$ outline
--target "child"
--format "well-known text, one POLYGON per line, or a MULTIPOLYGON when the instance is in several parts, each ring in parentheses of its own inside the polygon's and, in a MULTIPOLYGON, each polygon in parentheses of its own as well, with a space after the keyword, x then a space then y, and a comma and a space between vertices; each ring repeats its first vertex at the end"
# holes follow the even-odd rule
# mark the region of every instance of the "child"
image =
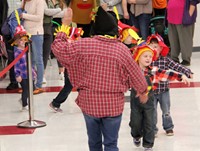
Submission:
POLYGON ((155 110, 154 103, 154 98, 153 91, 156 87, 160 81, 164 81, 168 79, 171 80, 177 80, 181 81, 182 79, 185 83, 189 83, 187 77, 184 75, 170 71, 162 70, 157 67, 150 67, 151 61, 156 59, 156 55, 155 51, 151 49, 148 45, 143 45, 138 47, 134 53, 134 59, 138 64, 145 76, 146 80, 148 84, 148 88, 149 92, 147 94, 149 98, 147 102, 147 103, 144 104, 140 103, 140 101, 135 90, 133 88, 131 91, 131 103, 130 101, 131 109, 131 113, 130 122, 129 124, 131 128, 131 134, 133 138, 134 142, 134 144, 138 147, 140 146, 141 142, 141 137, 143 137, 143 146, 145 151, 151 151, 154 144, 154 114, 155 110))
POLYGON ((122 42, 129 48, 131 48, 142 42, 142 40, 138 35, 136 32, 139 30, 133 26, 130 26, 123 23, 119 21, 118 20, 118 25, 119 33, 120 37, 119 37, 121 42, 122 42))
MULTIPOLYGON (((14 67, 15 69, 15 75, 17 82, 19 82, 22 88, 22 93, 20 103, 22 104, 22 108, 21 111, 27 111, 28 109, 28 101, 27 103, 28 95, 28 84, 27 73, 27 69, 26 52, 15 65, 14 67)), ((28 37, 27 33, 23 27, 24 26, 19 25, 16 27, 16 31, 13 38, 10 42, 15 46, 14 49, 14 54, 15 58, 18 57, 25 48, 25 43, 28 42, 28 37)), ((33 70, 32 68, 33 80, 34 78, 35 80, 36 74, 34 68, 33 70)), ((33 81, 33 87, 34 85, 34 80, 33 81)))
MULTIPOLYGON (((161 69, 168 70, 170 69, 181 73, 186 75, 188 78, 192 78, 193 76, 193 74, 190 69, 187 68, 178 63, 174 62, 171 58, 167 57, 168 51, 169 53, 169 48, 165 45, 162 39, 162 37, 157 34, 156 35, 152 35, 149 37, 148 38, 147 42, 149 45, 151 47, 157 51, 157 55, 158 59, 151 64, 154 66, 156 66, 160 68, 161 69)), ((155 95, 154 101, 156 109, 157 109, 157 105, 159 101, 160 105, 160 107, 162 111, 162 122, 163 128, 166 132, 167 137, 168 136, 170 136, 174 135, 173 129, 174 127, 170 113, 170 98, 169 89, 170 89, 168 80, 166 81, 161 81, 158 85, 154 92, 154 97, 155 95)), ((154 118, 155 124, 155 134, 157 137, 158 128, 156 127, 157 121, 157 110, 155 113, 155 120, 154 118)))

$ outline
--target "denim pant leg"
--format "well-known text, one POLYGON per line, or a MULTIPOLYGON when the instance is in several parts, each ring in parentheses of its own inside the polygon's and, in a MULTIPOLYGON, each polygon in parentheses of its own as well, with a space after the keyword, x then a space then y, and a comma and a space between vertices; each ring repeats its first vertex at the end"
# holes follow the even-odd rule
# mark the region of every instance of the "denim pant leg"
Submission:
POLYGON ((149 27, 151 16, 151 14, 142 14, 137 17, 138 18, 139 26, 139 27, 141 34, 143 40, 146 40, 149 35, 149 27))
POLYGON ((43 77, 44 71, 43 56, 43 35, 33 35, 31 36, 32 44, 32 55, 33 53, 32 62, 33 66, 36 66, 37 70, 37 77, 36 86, 37 88, 41 88, 42 87, 43 77))
POLYGON ((163 128, 166 132, 166 130, 170 130, 174 128, 173 121, 172 123, 172 118, 170 114, 170 96, 169 91, 167 91, 165 92, 158 95, 160 95, 159 97, 159 101, 162 112, 162 120, 163 124, 162 124, 163 126, 163 128))
POLYGON ((55 99, 53 99, 53 103, 52 101, 53 106, 57 107, 58 109, 62 103, 66 100, 73 87, 74 86, 72 86, 67 73, 67 69, 66 68, 64 74, 65 80, 64 78, 65 82, 64 86, 55 99))
POLYGON ((122 116, 123 115, 120 115, 116 117, 98 118, 84 114, 83 114, 85 119, 89 141, 89 147, 90 151, 103 151, 103 147, 102 144, 104 144, 104 151, 119 151, 118 147, 117 146, 118 135, 120 127, 122 116), (102 135, 103 137, 104 142, 102 142, 102 135))
POLYGON ((139 36, 141 36, 143 40, 146 40, 149 35, 149 27, 151 16, 151 14, 142 14, 138 16, 133 15, 135 14, 130 13, 130 16, 132 17, 130 17, 132 21, 131 21, 135 27, 139 29, 139 36))

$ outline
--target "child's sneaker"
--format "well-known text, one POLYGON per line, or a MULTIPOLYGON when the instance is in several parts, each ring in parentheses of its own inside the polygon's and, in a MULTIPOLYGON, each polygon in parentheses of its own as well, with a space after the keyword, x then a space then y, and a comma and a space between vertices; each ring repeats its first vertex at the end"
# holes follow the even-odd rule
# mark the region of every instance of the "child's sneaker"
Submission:
POLYGON ((133 141, 136 147, 139 147, 141 144, 141 140, 139 139, 134 138, 133 141))
POLYGON ((53 106, 53 104, 51 102, 49 105, 50 109, 56 113, 58 112, 62 113, 63 111, 63 110, 57 107, 53 106))
POLYGON ((167 130, 166 133, 167 136, 173 136, 174 134, 173 130, 167 130))
POLYGON ((28 105, 24 107, 22 107, 21 111, 24 112, 24 111, 28 111, 28 105))
POLYGON ((153 149, 151 148, 144 148, 144 151, 153 151, 153 149))

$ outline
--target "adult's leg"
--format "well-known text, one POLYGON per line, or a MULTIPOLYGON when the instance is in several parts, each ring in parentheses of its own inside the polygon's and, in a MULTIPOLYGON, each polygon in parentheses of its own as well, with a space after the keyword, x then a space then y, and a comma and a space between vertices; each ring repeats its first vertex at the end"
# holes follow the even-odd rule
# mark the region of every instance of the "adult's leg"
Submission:
POLYGON ((72 86, 67 73, 66 68, 64 73, 65 79, 65 83, 63 88, 62 89, 56 97, 57 98, 53 99, 52 105, 55 107, 59 108, 62 103, 65 102, 65 101, 67 98, 73 87, 72 86))
MULTIPOLYGON (((17 89, 19 88, 18 86, 18 82, 16 80, 14 70, 14 65, 9 71, 9 77, 10 83, 7 87, 6 89, 9 90, 17 89)), ((5 36, 4 38, 6 46, 6 48, 8 56, 8 64, 10 64, 14 59, 14 47, 11 46, 8 42, 9 38, 10 39, 12 38, 9 36, 5 36)))
POLYGON ((180 49, 180 43, 178 34, 177 27, 179 25, 170 24, 169 22, 168 27, 168 35, 170 44, 171 50, 170 54, 172 59, 176 62, 179 62, 179 57, 180 51, 181 47, 180 49))
POLYGON ((104 151, 119 151, 119 149, 117 145, 118 143, 118 135, 121 123, 122 115, 121 115, 114 117, 110 117, 102 118, 102 123, 101 127, 103 135, 104 141, 103 140, 104 147, 104 151))
POLYGON ((143 40, 146 40, 149 35, 149 27, 151 16, 151 14, 142 14, 138 16, 137 17, 138 22, 139 26, 139 29, 143 40))
POLYGON ((33 59, 32 57, 33 61, 33 66, 36 65, 37 71, 37 75, 36 88, 40 88, 42 87, 43 77, 44 71, 43 56, 43 35, 32 35, 31 39, 32 41, 32 47, 33 59))
POLYGON ((102 134, 101 130, 102 122, 101 118, 97 118, 83 113, 86 125, 88 138, 89 150, 92 151, 103 151, 102 140, 102 134))
POLYGON ((191 59, 193 47, 193 40, 194 32, 195 24, 190 25, 186 26, 182 25, 178 25, 177 28, 180 43, 180 47, 182 60, 187 61, 189 64, 191 61, 191 59))

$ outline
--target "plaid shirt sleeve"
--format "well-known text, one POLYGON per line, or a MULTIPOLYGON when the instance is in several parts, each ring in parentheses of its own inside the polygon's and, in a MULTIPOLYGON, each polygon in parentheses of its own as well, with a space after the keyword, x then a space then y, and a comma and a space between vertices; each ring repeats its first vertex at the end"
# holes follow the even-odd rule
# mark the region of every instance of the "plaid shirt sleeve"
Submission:
POLYGON ((193 74, 190 69, 185 67, 178 63, 174 62, 171 58, 167 57, 166 56, 166 61, 167 63, 166 64, 168 67, 170 69, 180 73, 184 74, 189 78, 190 78, 190 74, 193 74))
POLYGON ((182 74, 174 72, 174 71, 167 70, 163 70, 157 67, 153 67, 152 70, 152 74, 154 75, 152 83, 153 83, 154 87, 157 87, 160 81, 164 81, 171 80, 171 81, 176 80, 181 81, 182 74))

